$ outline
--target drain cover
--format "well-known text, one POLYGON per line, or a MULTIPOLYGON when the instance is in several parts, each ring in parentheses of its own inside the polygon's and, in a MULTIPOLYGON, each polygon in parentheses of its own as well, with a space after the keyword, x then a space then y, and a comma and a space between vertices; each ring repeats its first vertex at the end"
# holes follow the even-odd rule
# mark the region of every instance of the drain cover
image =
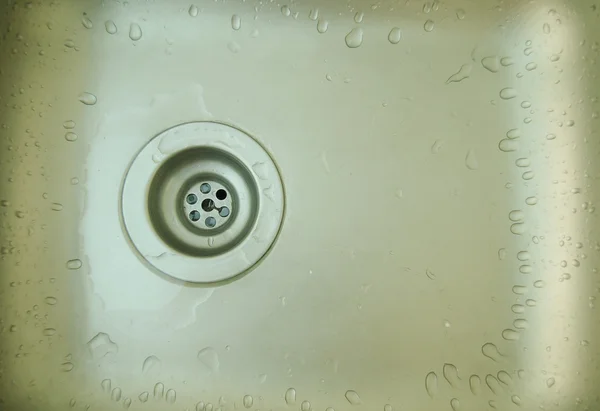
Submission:
POLYGON ((213 122, 194 122, 176 126, 163 132, 154 138, 140 151, 131 164, 122 187, 121 208, 123 225, 135 250, 154 268, 167 275, 186 281, 202 283, 222 281, 243 273, 255 265, 268 251, 277 237, 284 214, 284 189, 278 170, 272 159, 261 145, 247 134, 233 127, 213 122))

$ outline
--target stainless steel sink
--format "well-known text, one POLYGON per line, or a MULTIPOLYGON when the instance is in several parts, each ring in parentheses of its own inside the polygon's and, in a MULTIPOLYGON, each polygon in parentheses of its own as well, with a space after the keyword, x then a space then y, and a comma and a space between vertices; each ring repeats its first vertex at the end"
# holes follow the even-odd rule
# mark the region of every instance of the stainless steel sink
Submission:
POLYGON ((321 410, 600 410, 600 324, 596 298, 600 292, 598 212, 598 51, 600 11, 594 1, 385 1, 317 2, 5 0, 1 7, 0 72, 0 409, 5 410, 321 410))

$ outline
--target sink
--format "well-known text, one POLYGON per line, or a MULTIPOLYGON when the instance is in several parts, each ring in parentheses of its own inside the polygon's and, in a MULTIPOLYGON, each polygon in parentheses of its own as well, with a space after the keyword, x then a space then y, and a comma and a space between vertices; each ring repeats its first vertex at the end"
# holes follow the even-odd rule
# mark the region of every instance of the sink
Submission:
POLYGON ((0 73, 0 408, 4 410, 321 410, 600 410, 599 233, 597 227, 598 84, 597 69, 600 11, 594 2, 514 1, 221 1, 7 0, 1 8, 0 73))

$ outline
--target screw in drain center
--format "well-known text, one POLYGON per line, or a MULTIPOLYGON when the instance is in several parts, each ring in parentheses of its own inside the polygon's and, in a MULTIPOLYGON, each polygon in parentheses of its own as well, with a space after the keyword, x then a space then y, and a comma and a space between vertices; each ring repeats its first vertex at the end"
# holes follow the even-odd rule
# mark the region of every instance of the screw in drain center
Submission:
POLYGON ((205 283, 225 280, 241 274, 255 265, 269 250, 277 237, 284 214, 284 189, 277 167, 269 155, 257 141, 242 131, 223 124, 210 122, 197 122, 180 125, 165 131, 154 138, 142 149, 131 164, 123 183, 121 209, 124 228, 135 250, 154 268, 165 274, 185 281, 205 283))

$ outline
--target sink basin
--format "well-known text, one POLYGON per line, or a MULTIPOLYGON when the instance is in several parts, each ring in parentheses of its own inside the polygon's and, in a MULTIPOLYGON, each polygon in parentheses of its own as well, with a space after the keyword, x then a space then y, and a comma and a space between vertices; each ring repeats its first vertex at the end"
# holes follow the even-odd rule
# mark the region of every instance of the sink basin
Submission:
POLYGON ((600 291, 597 219, 598 92, 597 69, 600 12, 594 2, 512 1, 414 1, 290 2, 9 0, 1 5, 0 122, 0 408, 4 410, 330 410, 600 410, 600 324, 596 299, 600 291))

